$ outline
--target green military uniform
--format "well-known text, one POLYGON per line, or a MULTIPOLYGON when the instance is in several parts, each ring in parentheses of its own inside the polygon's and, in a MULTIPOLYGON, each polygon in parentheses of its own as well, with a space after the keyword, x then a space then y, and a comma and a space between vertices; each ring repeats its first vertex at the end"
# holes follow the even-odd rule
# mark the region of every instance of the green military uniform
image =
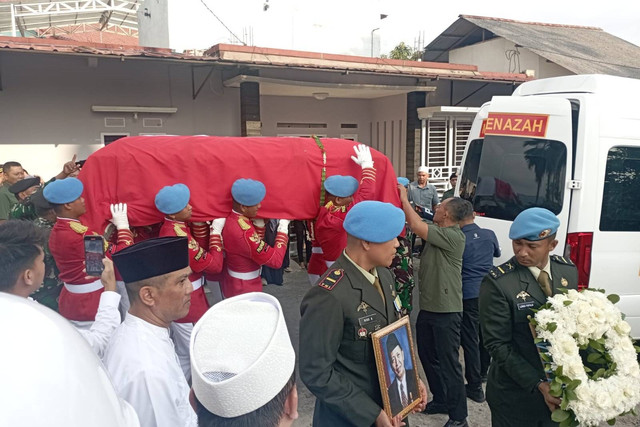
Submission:
POLYGON ((18 201, 18 203, 12 206, 10 213, 10 219, 16 219, 34 221, 38 217, 34 206, 30 201, 30 197, 27 197, 26 199, 18 201))
POLYGON ((0 185, 0 220, 6 220, 10 219, 10 214, 12 206, 18 203, 18 201, 15 195, 9 191, 10 184, 6 183, 0 185))
POLYGON ((313 288, 307 292, 301 304, 299 366, 301 379, 316 397, 313 426, 368 426, 373 425, 383 406, 373 347, 370 334, 398 319, 393 303, 395 296, 393 291, 394 279, 388 269, 380 267, 376 269, 385 299, 384 303, 376 288, 343 253, 313 288))
POLYGON ((456 188, 451 188, 443 193, 442 200, 443 201, 449 198, 454 197, 455 189, 456 188))
MULTIPOLYGON (((44 254, 45 274, 43 284, 37 291, 30 295, 30 297, 42 304, 47 306, 56 311, 58 311, 58 298, 62 289, 63 284, 58 277, 59 272, 48 246, 48 236, 44 246, 44 254)), ((54 223, 43 218, 39 217, 34 220, 34 224, 39 227, 50 231, 53 227, 54 223)))
MULTIPOLYGON (((492 269, 482 282, 480 291, 479 308, 484 345, 492 356, 488 377, 486 397, 492 412, 492 427, 556 426, 550 419, 551 414, 536 386, 545 376, 529 325, 528 316, 534 316, 532 309, 537 309, 546 302, 546 297, 539 284, 527 267, 518 264, 515 257, 505 263, 492 269)), ((560 289, 577 289, 577 270, 570 260, 553 254, 550 258, 550 266, 553 294, 558 293, 560 289)))

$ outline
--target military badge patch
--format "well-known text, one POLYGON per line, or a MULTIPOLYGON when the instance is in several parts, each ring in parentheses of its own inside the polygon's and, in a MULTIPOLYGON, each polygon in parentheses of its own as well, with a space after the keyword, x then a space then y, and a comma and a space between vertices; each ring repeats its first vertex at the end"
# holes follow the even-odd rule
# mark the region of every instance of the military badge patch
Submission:
POLYGON ((550 235, 551 231, 551 229, 545 229, 541 231, 538 236, 539 238, 543 239, 550 235))
POLYGON ((70 228, 75 232, 79 234, 85 234, 88 229, 88 227, 81 224, 81 223, 74 221, 73 221, 69 223, 70 228))
POLYGON ((344 276, 344 269, 335 269, 331 271, 327 275, 323 280, 319 282, 318 286, 322 287, 327 290, 332 290, 335 286, 344 276))

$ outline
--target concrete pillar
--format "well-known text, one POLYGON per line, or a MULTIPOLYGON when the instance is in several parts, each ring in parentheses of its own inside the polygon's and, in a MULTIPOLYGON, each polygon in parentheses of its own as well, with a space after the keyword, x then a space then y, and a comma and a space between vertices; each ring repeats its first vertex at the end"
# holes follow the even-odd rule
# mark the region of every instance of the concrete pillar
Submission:
POLYGON ((421 131, 422 123, 418 116, 417 108, 426 107, 426 97, 424 92, 411 92, 407 94, 406 152, 406 177, 411 180, 415 179, 417 169, 420 165, 421 131))

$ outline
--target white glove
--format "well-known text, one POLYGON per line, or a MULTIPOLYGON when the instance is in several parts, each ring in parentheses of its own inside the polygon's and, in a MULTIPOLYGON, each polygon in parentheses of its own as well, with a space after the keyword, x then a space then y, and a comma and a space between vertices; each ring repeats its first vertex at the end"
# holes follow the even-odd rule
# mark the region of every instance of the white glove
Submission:
POLYGON ((129 229, 129 224, 127 214, 127 204, 125 203, 110 204, 110 209, 112 216, 111 222, 115 225, 118 230, 129 229))
POLYGON ((253 218, 252 221, 255 227, 258 228, 265 228, 265 220, 261 218, 253 218))
POLYGON ((351 158, 356 164, 360 165, 362 169, 369 168, 373 168, 374 163, 372 157, 369 147, 363 144, 358 145, 353 147, 357 157, 351 156, 351 158))
POLYGON ((280 219, 278 224, 277 231, 279 233, 281 232, 287 234, 288 236, 288 228, 290 221, 291 220, 281 219, 280 219))
POLYGON ((211 234, 216 234, 221 235, 221 233, 226 221, 226 218, 218 218, 213 220, 211 224, 210 229, 211 234))

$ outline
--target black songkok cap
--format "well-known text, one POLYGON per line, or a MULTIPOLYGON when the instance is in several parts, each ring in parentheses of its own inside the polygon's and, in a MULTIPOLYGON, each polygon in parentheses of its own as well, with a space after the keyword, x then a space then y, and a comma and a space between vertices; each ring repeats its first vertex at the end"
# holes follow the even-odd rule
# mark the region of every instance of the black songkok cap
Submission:
POLYGON ((113 255, 113 262, 120 273, 125 283, 130 283, 162 275, 183 269, 189 266, 188 247, 188 239, 185 237, 160 237, 146 240, 133 245, 122 250, 113 255))
POLYGON ((9 191, 15 195, 16 195, 32 187, 40 185, 40 178, 36 177, 30 177, 32 178, 27 178, 20 180, 13 184, 9 187, 9 191))
POLYGON ((390 354, 396 346, 397 347, 401 347, 398 339, 395 334, 396 333, 391 333, 387 339, 386 345, 387 353, 390 354))

